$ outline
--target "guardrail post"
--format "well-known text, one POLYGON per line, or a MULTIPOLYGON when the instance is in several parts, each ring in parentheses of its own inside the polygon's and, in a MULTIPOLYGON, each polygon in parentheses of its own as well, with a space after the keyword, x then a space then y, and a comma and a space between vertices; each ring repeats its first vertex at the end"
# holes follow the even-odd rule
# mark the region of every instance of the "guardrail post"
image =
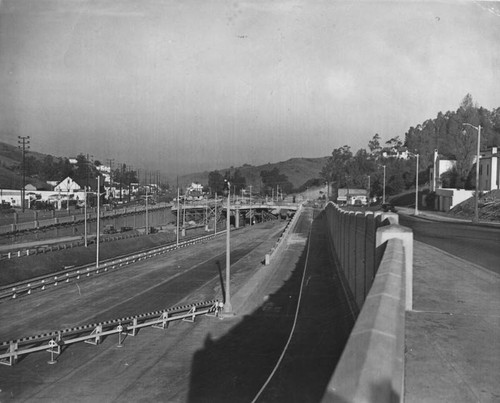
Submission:
POLYGON ((92 331, 91 335, 95 335, 95 339, 93 340, 85 340, 86 343, 94 345, 98 345, 99 344, 101 340, 101 336, 100 335, 102 332, 102 325, 97 325, 95 329, 92 331))
MULTIPOLYGON (((138 322, 138 320, 135 316, 132 321, 132 331, 130 331, 126 334, 135 337, 137 333, 137 329, 136 329, 138 322)), ((129 329, 128 327, 127 330, 129 329)))
POLYGON ((402 240, 405 258, 405 282, 406 294, 405 301, 405 309, 408 311, 412 311, 413 299, 413 231, 406 227, 396 224, 394 225, 384 226, 377 229, 376 238, 376 248, 390 239, 396 238, 402 240))
POLYGON ((0 360, 0 364, 6 365, 9 366, 13 366, 17 360, 17 351, 18 343, 16 342, 10 342, 8 349, 6 353, 9 354, 8 358, 2 359, 0 360))
POLYGON ((164 329, 168 327, 168 322, 169 314, 166 310, 165 312, 163 312, 159 319, 163 320, 162 321, 161 324, 156 325, 152 325, 153 328, 157 328, 164 329))

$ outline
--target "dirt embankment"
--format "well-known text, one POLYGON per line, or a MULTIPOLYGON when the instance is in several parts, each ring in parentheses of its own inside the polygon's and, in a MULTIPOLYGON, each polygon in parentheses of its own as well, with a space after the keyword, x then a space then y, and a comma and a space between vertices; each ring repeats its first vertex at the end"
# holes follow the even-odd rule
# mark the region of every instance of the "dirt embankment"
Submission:
MULTIPOLYGON (((35 277, 57 272, 69 266, 79 266, 92 263, 96 261, 96 244, 91 244, 86 248, 82 246, 39 254, 6 260, 1 261, 2 270, 0 270, 0 287, 35 277)), ((164 232, 151 235, 147 235, 108 242, 100 243, 99 250, 99 257, 100 261, 143 250, 167 244, 176 240, 176 235, 171 232, 164 232)), ((189 236, 205 234, 204 228, 189 231, 189 236)))
MULTIPOLYGON (((484 194, 479 199, 479 219, 485 221, 500 221, 500 190, 497 189, 484 194)), ((469 218, 473 217, 475 209, 475 198, 472 197, 459 204, 450 210, 449 214, 458 217, 469 218)))

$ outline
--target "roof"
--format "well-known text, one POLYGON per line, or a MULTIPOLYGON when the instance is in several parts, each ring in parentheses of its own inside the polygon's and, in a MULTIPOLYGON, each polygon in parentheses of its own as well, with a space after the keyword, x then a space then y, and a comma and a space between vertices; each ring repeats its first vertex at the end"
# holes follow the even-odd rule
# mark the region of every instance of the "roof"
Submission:
POLYGON ((367 195, 367 193, 366 189, 356 189, 344 188, 340 188, 342 189, 338 189, 338 196, 344 197, 348 195, 353 196, 363 195, 367 195))

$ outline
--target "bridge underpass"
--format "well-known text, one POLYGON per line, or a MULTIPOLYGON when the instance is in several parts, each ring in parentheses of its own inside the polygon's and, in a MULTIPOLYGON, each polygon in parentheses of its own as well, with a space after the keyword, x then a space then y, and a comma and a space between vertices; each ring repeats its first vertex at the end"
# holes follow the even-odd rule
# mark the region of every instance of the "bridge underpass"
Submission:
MULTIPOLYGON (((221 321, 213 318, 201 318, 194 323, 179 322, 166 330, 143 329, 138 337, 126 339, 122 348, 116 349, 117 341, 110 337, 97 347, 81 344, 70 346, 58 359, 58 364, 47 366, 48 353, 38 353, 26 357, 13 367, 0 367, 0 375, 4 381, 0 398, 11 396, 15 399, 65 401, 70 399, 112 401, 124 398, 128 400, 197 401, 202 394, 216 397, 224 391, 236 398, 239 391, 249 396, 260 388, 265 373, 255 360, 259 348, 266 352, 261 357, 269 369, 281 347, 269 341, 275 339, 275 332, 282 334, 281 341, 290 325, 291 314, 297 302, 294 297, 305 254, 306 240, 312 216, 310 211, 291 236, 285 253, 269 266, 260 266, 260 262, 275 240, 279 232, 274 224, 268 223, 234 232, 234 262, 232 269, 233 306, 237 314, 234 319, 221 321), (263 278, 255 280, 258 271, 263 278), (211 355, 218 351, 217 360, 211 355)), ((10 324, 2 333, 1 339, 40 332, 100 319, 124 316, 124 312, 145 312, 160 305, 208 299, 221 294, 217 260, 224 266, 224 239, 209 244, 179 251, 166 262, 164 257, 128 268, 119 279, 112 274, 63 288, 51 295, 45 294, 0 305, 3 322, 10 324), (173 272, 195 266, 200 260, 204 263, 174 280, 166 281, 173 272), (184 286, 191 296, 181 291, 184 286)), ((332 360, 342 350, 322 347, 318 344, 346 338, 350 329, 347 324, 345 333, 333 328, 332 320, 345 319, 346 301, 337 300, 340 294, 332 293, 331 263, 319 247, 310 253, 320 263, 323 258, 322 271, 310 273, 307 279, 307 288, 312 298, 307 305, 296 343, 310 346, 309 351, 287 359, 288 364, 299 363, 295 370, 289 366, 277 379, 282 386, 291 382, 299 386, 296 376, 310 386, 302 390, 317 395, 324 386, 311 381, 311 377, 327 382, 333 370, 332 360), (313 372, 303 377, 304 362, 309 362, 313 372), (329 367, 325 370, 318 365, 318 360, 329 367)), ((315 227, 313 232, 314 244, 325 236, 315 227)), ((270 393, 276 396, 284 388, 273 386, 270 393)))

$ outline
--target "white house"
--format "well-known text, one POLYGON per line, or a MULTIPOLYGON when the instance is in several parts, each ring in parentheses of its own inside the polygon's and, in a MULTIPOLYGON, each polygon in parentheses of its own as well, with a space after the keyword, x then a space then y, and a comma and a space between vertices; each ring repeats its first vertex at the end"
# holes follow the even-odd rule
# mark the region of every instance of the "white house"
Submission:
POLYGON ((54 187, 54 191, 59 192, 69 192, 71 193, 76 192, 82 189, 71 177, 67 177, 54 187))
POLYGON ((499 189, 500 167, 498 161, 498 146, 493 146, 482 155, 480 160, 479 169, 479 191, 490 191, 495 189, 499 189))
POLYGON ((368 193, 366 189, 355 189, 339 188, 338 193, 337 201, 339 204, 360 205, 366 205, 368 201, 368 193))
POLYGON ((440 211, 447 212, 452 208, 458 204, 474 196, 474 190, 455 189, 445 188, 440 188, 436 190, 435 209, 440 211))

